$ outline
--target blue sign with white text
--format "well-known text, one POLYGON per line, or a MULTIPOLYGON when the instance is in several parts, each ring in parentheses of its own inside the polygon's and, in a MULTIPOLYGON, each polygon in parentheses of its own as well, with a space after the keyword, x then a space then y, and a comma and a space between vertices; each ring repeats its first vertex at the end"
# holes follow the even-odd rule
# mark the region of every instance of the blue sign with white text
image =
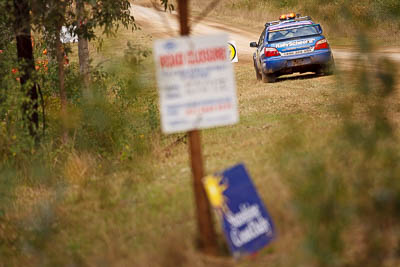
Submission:
POLYGON ((223 224, 223 229, 227 240, 233 255, 251 254, 256 252, 268 244, 275 237, 274 225, 249 176, 243 164, 240 164, 224 171, 219 177, 215 176, 207 176, 204 180, 204 185, 211 203, 217 211, 222 216, 223 224))

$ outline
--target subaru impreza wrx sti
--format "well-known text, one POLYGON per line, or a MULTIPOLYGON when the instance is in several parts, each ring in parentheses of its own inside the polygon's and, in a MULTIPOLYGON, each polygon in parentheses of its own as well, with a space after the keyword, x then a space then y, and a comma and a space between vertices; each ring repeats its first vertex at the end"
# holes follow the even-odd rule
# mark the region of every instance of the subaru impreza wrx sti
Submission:
POLYGON ((291 13, 287 15, 282 15, 279 20, 275 21, 267 22, 258 42, 251 42, 250 47, 258 48, 253 55, 254 66, 257 79, 266 82, 274 82, 278 76, 295 73, 314 72, 318 74, 323 74, 328 75, 332 73, 334 68, 334 62, 333 55, 327 40, 322 34, 322 29, 320 25, 313 22, 309 16, 302 17, 298 14, 291 13))

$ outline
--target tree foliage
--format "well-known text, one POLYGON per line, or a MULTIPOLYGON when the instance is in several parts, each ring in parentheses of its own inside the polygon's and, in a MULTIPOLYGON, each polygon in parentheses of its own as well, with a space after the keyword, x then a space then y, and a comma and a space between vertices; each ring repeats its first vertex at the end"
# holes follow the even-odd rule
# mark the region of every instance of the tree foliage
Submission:
MULTIPOLYGON (((85 7, 84 14, 77 14, 76 9, 76 1, 72 0, 59 1, 57 0, 28 0, 22 1, 0 0, 0 32, 2 37, 0 41, 0 50, 7 48, 8 52, 10 51, 10 44, 17 46, 20 70, 21 75, 20 80, 22 88, 26 88, 26 84, 31 86, 27 92, 28 96, 31 100, 23 104, 23 113, 26 114, 35 126, 30 125, 29 128, 31 135, 35 135, 34 130, 38 125, 38 118, 37 114, 38 102, 38 95, 35 78, 32 74, 34 70, 35 61, 31 44, 31 28, 36 38, 45 43, 49 52, 48 57, 58 60, 58 76, 61 100, 61 109, 65 111, 67 103, 67 97, 64 88, 64 78, 63 62, 64 48, 60 42, 60 34, 62 26, 66 26, 72 35, 78 35, 91 40, 97 38, 101 38, 102 34, 110 35, 117 31, 120 25, 127 28, 131 26, 133 30, 136 26, 130 8, 131 6, 129 0, 121 0, 113 1, 109 0, 95 1, 82 1, 85 7), (98 34, 98 29, 101 29, 101 34, 98 34), (21 6, 23 13, 19 12, 21 6)), ((17 64, 16 60, 14 64, 16 69, 17 64)))

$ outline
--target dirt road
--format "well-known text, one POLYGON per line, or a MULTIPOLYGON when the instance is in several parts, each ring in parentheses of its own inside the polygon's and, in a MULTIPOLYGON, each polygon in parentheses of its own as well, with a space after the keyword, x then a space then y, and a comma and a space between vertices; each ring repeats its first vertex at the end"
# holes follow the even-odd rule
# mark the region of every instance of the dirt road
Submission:
MULTIPOLYGON (((252 55, 255 49, 250 47, 249 44, 252 41, 257 41, 260 34, 252 29, 245 29, 236 27, 228 24, 216 22, 210 19, 205 19, 197 23, 192 23, 191 34, 195 35, 214 34, 224 32, 229 34, 231 40, 233 40, 237 43, 238 51, 239 61, 251 61, 252 55)), ((155 37, 171 37, 179 35, 179 27, 176 12, 171 13, 159 11, 155 9, 136 5, 132 6, 132 12, 138 25, 144 29, 155 37)), ((354 48, 348 47, 333 47, 333 53, 336 61, 342 69, 350 66, 349 61, 356 58, 358 54, 354 48)), ((400 48, 396 47, 389 47, 382 50, 378 53, 383 55, 400 64, 400 48)))
MULTIPOLYGON (((154 9, 135 5, 133 8, 133 14, 138 25, 156 37, 171 37, 179 35, 179 27, 176 12, 170 13, 158 11, 154 9)), ((191 33, 193 35, 198 35, 222 33, 228 33, 231 39, 235 41, 241 54, 246 56, 251 55, 254 51, 254 49, 249 47, 249 42, 257 40, 259 33, 250 31, 246 31, 227 25, 211 21, 206 19, 198 23, 192 24, 191 33)))

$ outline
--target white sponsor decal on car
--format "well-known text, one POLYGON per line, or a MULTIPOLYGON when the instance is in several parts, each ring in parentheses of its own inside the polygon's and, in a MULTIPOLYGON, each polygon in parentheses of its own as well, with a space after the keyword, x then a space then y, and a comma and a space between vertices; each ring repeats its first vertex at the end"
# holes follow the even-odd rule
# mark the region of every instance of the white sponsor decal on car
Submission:
POLYGON ((284 43, 280 43, 275 46, 277 48, 288 47, 295 46, 299 45, 310 44, 314 43, 315 39, 310 39, 306 40, 298 40, 284 43))
POLYGON ((309 47, 311 48, 300 50, 292 51, 284 53, 282 51, 281 54, 280 52, 281 56, 289 56, 303 54, 307 53, 312 52, 314 51, 314 47, 309 47))

